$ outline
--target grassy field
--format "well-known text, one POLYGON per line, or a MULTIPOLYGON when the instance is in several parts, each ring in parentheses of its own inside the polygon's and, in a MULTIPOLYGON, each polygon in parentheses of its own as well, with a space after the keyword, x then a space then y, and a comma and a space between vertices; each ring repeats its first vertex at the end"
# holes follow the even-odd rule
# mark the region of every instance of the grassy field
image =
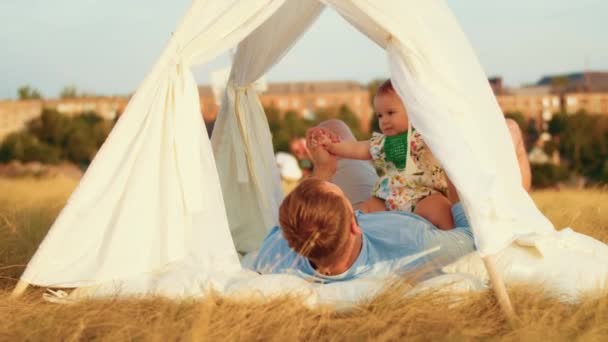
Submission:
MULTIPOLYGON (((151 298, 136 300, 98 300, 69 305, 48 304, 41 300, 41 290, 31 290, 22 298, 15 300, 9 298, 10 290, 75 185, 74 180, 60 179, 7 181, 0 179, 0 341, 144 340, 149 341, 188 340, 356 340, 370 339, 379 340, 409 339, 414 340, 521 340, 570 341, 575 340, 608 341, 608 297, 586 299, 577 304, 565 304, 546 297, 538 288, 509 288, 519 322, 516 327, 511 327, 504 319, 491 292, 462 295, 460 305, 453 305, 455 299, 439 294, 426 294, 405 298, 400 295, 399 284, 385 291, 382 295, 347 312, 336 312, 329 308, 308 309, 296 298, 283 298, 268 302, 236 300, 211 295, 202 300, 173 301, 161 298, 151 298)), ((608 190, 570 191, 537 191, 533 196, 538 205, 558 228, 569 227, 608 243, 608 190)))

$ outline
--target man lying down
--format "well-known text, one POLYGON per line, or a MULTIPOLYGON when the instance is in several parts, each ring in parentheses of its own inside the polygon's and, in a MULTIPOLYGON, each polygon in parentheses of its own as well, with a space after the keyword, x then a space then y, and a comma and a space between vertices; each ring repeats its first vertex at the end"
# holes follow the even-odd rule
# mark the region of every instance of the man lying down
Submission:
MULTIPOLYGON (((473 235, 455 189, 449 184, 448 194, 454 226, 452 230, 441 230, 422 217, 411 212, 383 211, 368 213, 356 210, 369 196, 378 178, 370 161, 360 160, 340 159, 328 153, 326 149, 311 143, 309 134, 310 155, 314 165, 313 177, 305 180, 286 197, 279 210, 279 227, 273 228, 264 240, 253 266, 260 273, 291 273, 314 281, 328 283, 367 277, 379 278, 411 271, 425 278, 439 273, 440 268, 475 250, 473 235)), ((527 191, 530 186, 529 165, 520 132, 515 123, 507 121, 522 176, 522 184, 527 191)), ((335 133, 342 141, 355 141, 354 136, 346 124, 338 120, 328 120, 318 126, 335 133)))
POLYGON ((417 272, 436 271, 442 266, 452 262, 474 250, 473 236, 460 203, 451 207, 456 228, 444 231, 435 227, 428 221, 413 213, 389 211, 365 214, 360 211, 355 211, 339 187, 327 181, 316 178, 310 178, 305 180, 286 197, 280 208, 279 217, 280 227, 275 227, 264 240, 255 263, 255 270, 261 273, 290 273, 319 282, 332 282, 367 277, 380 278, 413 270, 417 272))
MULTIPOLYGON (((442 231, 420 216, 409 212, 385 211, 366 213, 353 209, 368 198, 377 179, 376 172, 370 162, 361 160, 338 159, 323 148, 312 144, 309 153, 315 165, 313 177, 305 180, 286 197, 279 210, 279 227, 273 228, 264 240, 254 264, 254 269, 262 274, 273 273, 290 273, 319 282, 332 282, 367 277, 378 278, 409 271, 422 267, 435 270, 474 250, 473 236, 461 205, 453 204, 452 211, 455 229, 442 231)), ((355 140, 350 130, 342 121, 330 120, 319 125, 337 134, 341 140, 355 140)), ((450 200, 457 201, 453 193, 450 200)))

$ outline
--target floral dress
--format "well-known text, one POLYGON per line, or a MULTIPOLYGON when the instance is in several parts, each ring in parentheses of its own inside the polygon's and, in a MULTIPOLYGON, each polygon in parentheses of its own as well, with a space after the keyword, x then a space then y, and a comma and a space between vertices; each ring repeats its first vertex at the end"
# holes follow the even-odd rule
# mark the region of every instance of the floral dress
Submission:
POLYGON ((413 212, 417 203, 424 198, 432 194, 447 194, 447 182, 445 173, 417 131, 410 126, 407 138, 407 147, 405 167, 400 169, 391 161, 387 160, 385 149, 386 136, 375 132, 370 140, 370 153, 379 178, 373 189, 372 195, 384 200, 388 211, 406 211, 413 212))

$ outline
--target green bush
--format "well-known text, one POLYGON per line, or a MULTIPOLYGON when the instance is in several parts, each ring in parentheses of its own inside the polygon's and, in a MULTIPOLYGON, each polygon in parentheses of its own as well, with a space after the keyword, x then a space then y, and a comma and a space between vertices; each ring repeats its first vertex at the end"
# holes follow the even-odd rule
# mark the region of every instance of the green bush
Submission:
POLYGON ((600 183, 604 184, 608 184, 608 160, 606 160, 605 162, 604 160, 602 171, 599 180, 600 183))
POLYGON ((0 162, 6 162, 12 160, 19 160, 23 162, 39 161, 43 163, 56 164, 60 161, 60 150, 57 148, 40 141, 37 137, 27 132, 16 132, 8 135, 0 146, 0 162))
POLYGON ((113 122, 105 120, 93 112, 87 112, 74 117, 69 117, 54 110, 44 109, 41 116, 29 122, 25 130, 9 134, 0 145, 0 162, 6 162, 12 160, 18 160, 25 162, 38 161, 44 163, 54 164, 66 160, 85 166, 91 162, 97 151, 109 134, 113 126, 113 122))

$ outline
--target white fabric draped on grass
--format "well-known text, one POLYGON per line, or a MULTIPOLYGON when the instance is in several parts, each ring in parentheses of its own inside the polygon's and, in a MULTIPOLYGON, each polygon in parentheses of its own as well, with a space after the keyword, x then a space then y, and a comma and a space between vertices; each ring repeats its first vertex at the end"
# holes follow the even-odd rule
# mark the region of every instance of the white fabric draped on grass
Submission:
POLYGON ((194 0, 157 63, 136 92, 125 111, 23 274, 22 281, 42 286, 81 287, 152 272, 178 260, 192 259, 204 272, 230 274, 240 270, 236 250, 249 251, 258 247, 266 231, 277 222, 277 210, 281 197, 267 121, 251 83, 271 68, 316 18, 325 5, 337 11, 360 31, 386 50, 391 72, 398 94, 404 99, 412 120, 457 187, 472 225, 479 251, 483 254, 495 253, 523 234, 552 232, 553 228, 521 187, 515 156, 502 115, 483 72, 466 38, 444 1, 386 0, 194 0), (197 87, 190 66, 206 62, 240 42, 213 138, 213 152, 200 115, 197 87))
POLYGON ((275 12, 285 0, 222 1, 194 1, 155 66, 134 95, 114 129, 96 156, 82 180, 27 267, 21 279, 27 283, 51 287, 80 287, 153 271, 166 264, 189 256, 197 258, 202 268, 219 269, 226 271, 239 270, 240 266, 230 233, 213 153, 201 117, 197 86, 190 69, 193 63, 204 63, 237 44, 275 12))

